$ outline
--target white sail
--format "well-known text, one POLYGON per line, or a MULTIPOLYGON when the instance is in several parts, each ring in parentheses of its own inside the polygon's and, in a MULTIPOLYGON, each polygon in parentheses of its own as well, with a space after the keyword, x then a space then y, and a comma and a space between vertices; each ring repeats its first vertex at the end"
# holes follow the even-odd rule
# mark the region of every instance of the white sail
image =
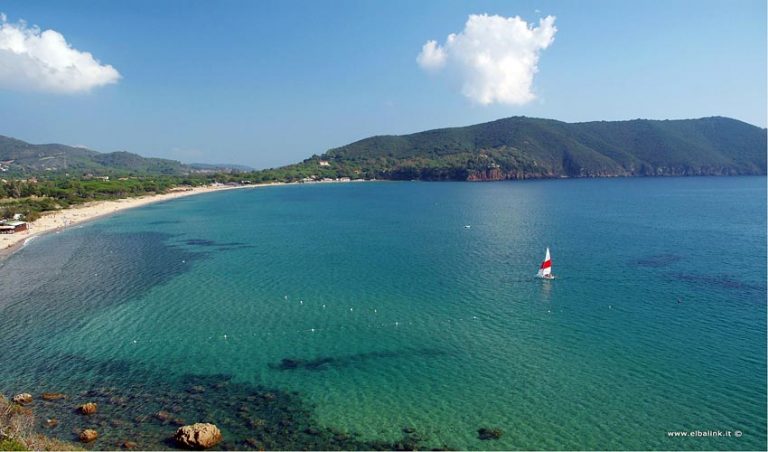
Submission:
POLYGON ((551 265, 550 249, 547 246, 546 251, 545 258, 540 267, 537 274, 537 277, 542 278, 550 278, 552 270, 551 265))

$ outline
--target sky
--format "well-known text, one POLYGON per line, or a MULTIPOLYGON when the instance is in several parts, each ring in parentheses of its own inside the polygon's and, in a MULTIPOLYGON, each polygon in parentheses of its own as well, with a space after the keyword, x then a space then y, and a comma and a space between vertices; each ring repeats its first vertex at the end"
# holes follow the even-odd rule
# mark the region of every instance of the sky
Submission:
POLYGON ((63 143, 107 152, 122 150, 186 162, 237 163, 262 168, 289 164, 372 135, 411 133, 435 128, 461 126, 521 115, 575 122, 600 120, 669 119, 727 116, 766 128, 766 2, 762 0, 577 1, 335 0, 293 1, 198 1, 0 0, 0 134, 35 143, 63 143))

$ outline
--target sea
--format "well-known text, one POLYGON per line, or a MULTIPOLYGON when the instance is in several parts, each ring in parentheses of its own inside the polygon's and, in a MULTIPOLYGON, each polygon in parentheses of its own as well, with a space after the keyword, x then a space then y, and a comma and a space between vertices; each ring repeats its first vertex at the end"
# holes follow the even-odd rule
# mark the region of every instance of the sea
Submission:
POLYGON ((393 182, 288 185, 217 192, 152 204, 37 238, 0 263, 0 394, 31 393, 38 432, 73 442, 82 428, 96 428, 100 437, 86 449, 115 449, 132 440, 140 449, 174 449, 171 438, 180 424, 215 422, 224 435, 217 449, 281 449, 656 450, 766 450, 766 177, 693 177, 542 180, 483 183, 393 182), (534 278, 548 246, 555 280, 534 278), (84 402, 97 402, 99 412, 88 417, 74 410, 84 402), (43 392, 63 393, 64 399, 42 400, 43 392))

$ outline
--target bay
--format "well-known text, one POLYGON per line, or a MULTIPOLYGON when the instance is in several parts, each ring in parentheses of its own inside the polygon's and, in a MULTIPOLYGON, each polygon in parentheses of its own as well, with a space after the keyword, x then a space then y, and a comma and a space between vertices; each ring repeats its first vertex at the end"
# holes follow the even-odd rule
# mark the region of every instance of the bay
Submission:
POLYGON ((172 408, 187 421, 211 421, 223 426, 226 448, 306 448, 443 447, 465 449, 761 449, 766 443, 766 183, 765 177, 554 180, 492 183, 441 183, 395 182, 285 186, 207 194, 139 208, 69 230, 35 239, 0 264, 0 389, 1 393, 60 391, 71 394, 70 402, 102 397, 104 419, 69 417, 62 405, 38 403, 41 413, 62 416, 62 425, 45 433, 73 440, 71 429, 100 421, 104 435, 89 447, 113 448, 126 437, 138 437, 142 447, 165 448, 176 426, 151 414, 172 408), (738 431, 741 437, 672 438, 668 431, 738 431), (554 282, 533 279, 546 247, 552 249, 554 282), (479 428, 500 428, 500 440, 479 440, 479 428))

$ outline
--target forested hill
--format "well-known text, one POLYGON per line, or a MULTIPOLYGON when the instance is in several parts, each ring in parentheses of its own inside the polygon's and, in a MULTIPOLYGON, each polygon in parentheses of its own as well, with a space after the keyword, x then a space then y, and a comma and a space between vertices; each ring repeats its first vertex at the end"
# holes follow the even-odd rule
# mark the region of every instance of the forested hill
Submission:
POLYGON ((69 174, 73 176, 81 176, 85 174, 101 175, 122 174, 145 175, 177 175, 188 173, 190 169, 178 161, 155 158, 147 158, 128 152, 120 152, 102 153, 89 149, 58 144, 47 144, 35 145, 16 139, 0 135, 0 175, 13 177, 48 174, 69 174))
POLYGON ((454 180, 491 180, 560 177, 589 177, 667 175, 766 175, 766 130, 737 120, 722 117, 682 120, 642 120, 569 123, 553 120, 522 117, 513 117, 487 123, 464 127, 440 129, 400 136, 376 136, 330 150, 326 154, 308 159, 298 165, 303 173, 315 168, 324 172, 334 170, 341 175, 390 179, 454 180))

